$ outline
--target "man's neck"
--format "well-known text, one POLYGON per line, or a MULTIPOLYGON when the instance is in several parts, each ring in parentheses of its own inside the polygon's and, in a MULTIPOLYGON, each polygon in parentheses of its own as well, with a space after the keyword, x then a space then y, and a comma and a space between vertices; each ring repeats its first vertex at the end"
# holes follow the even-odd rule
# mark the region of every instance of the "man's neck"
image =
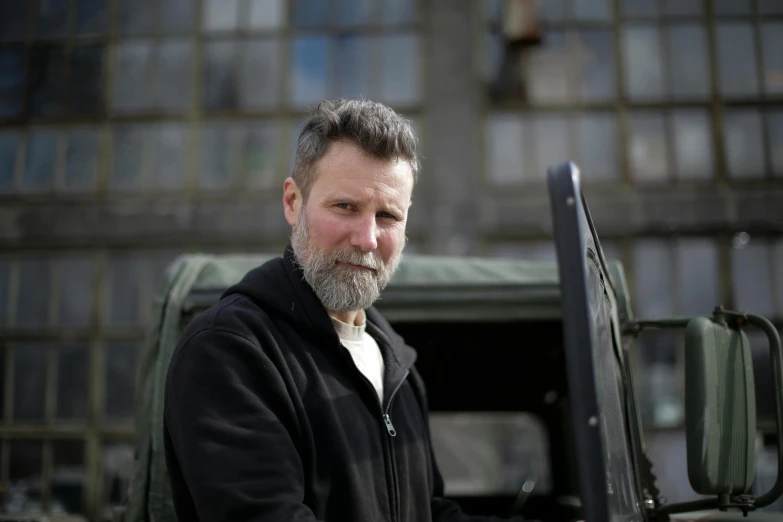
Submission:
POLYGON ((327 310, 328 315, 343 322, 350 325, 359 326, 363 325, 365 322, 365 314, 363 310, 356 311, 340 312, 335 312, 327 310))

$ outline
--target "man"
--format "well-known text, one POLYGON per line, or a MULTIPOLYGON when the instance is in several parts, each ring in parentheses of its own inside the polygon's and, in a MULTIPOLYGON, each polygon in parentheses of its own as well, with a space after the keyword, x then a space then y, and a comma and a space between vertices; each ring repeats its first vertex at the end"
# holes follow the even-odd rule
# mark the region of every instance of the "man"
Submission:
POLYGON ((458 521, 479 520, 467 516, 443 496, 443 482, 434 461, 429 434, 425 388, 414 367, 415 354, 372 306, 396 269, 404 247, 406 219, 419 168, 411 124, 383 105, 367 101, 322 102, 307 122, 299 138, 293 174, 284 182, 283 211, 292 229, 291 244, 283 256, 249 272, 240 283, 226 291, 219 303, 197 318, 187 327, 170 362, 165 395, 165 448, 177 517, 181 522, 302 521, 376 522, 458 521))

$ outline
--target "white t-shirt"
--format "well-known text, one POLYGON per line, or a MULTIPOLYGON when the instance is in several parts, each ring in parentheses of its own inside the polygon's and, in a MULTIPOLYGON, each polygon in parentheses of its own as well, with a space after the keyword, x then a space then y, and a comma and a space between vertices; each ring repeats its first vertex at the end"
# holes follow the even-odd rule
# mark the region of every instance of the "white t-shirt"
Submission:
POLYGON ((356 366, 363 375, 368 379, 375 389, 381 403, 383 399, 383 385, 384 363, 380 349, 374 339, 366 331, 366 322, 359 326, 351 325, 330 316, 342 345, 349 351, 356 366))

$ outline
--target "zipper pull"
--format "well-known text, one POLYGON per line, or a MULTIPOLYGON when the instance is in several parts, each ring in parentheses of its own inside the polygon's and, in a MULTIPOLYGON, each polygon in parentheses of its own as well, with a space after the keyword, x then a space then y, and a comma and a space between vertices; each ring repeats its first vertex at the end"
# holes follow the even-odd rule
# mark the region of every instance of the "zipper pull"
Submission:
POLYGON ((396 435, 396 431, 391 421, 390 415, 388 414, 384 414, 383 418, 388 432, 391 437, 395 437, 396 435))

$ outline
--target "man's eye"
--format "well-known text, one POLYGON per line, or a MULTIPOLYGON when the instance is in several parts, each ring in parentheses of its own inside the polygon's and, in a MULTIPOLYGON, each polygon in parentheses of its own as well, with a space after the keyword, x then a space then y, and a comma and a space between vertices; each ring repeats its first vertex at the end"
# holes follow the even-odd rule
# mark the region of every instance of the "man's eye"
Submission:
POLYGON ((336 205, 338 208, 345 209, 349 209, 350 207, 351 206, 347 203, 339 203, 336 205))
POLYGON ((394 215, 387 212, 380 212, 379 215, 379 217, 391 219, 396 219, 398 218, 394 215))

